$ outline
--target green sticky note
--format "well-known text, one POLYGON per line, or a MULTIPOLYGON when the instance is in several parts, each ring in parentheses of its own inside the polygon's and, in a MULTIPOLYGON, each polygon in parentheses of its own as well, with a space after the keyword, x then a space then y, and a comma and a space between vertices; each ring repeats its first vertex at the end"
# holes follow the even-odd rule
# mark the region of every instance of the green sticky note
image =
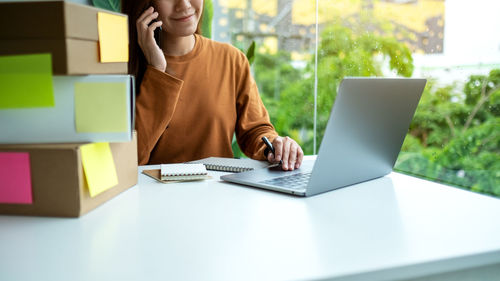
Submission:
POLYGON ((75 84, 75 90, 74 94, 75 100, 75 112, 76 132, 81 133, 114 132, 128 132, 128 125, 126 84, 123 82, 79 82, 75 84))
POLYGON ((54 107, 54 96, 52 74, 52 65, 51 54, 30 54, 28 55, 20 55, 0 56, 0 109, 17 108, 48 107, 54 107))
POLYGON ((80 148, 83 167, 91 198, 106 190, 118 184, 118 180, 115 165, 109 143, 89 143, 91 144, 82 145, 80 148))

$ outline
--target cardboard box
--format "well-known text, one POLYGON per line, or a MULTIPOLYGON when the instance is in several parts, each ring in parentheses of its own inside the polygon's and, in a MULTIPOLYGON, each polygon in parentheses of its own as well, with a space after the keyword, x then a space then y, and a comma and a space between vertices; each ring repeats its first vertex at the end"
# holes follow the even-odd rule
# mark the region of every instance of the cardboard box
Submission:
MULTIPOLYGON (((90 75, 86 76, 53 76, 54 100, 54 107, 12 108, 0 109, 0 144, 41 143, 62 143, 101 142, 119 142, 131 140, 134 126, 135 106, 135 81, 132 75, 90 75), (91 83, 103 83, 125 84, 111 96, 119 97, 102 101, 98 101, 91 97, 87 104, 88 109, 106 108, 94 115, 94 124, 120 118, 122 126, 116 127, 113 122, 105 128, 87 129, 83 130, 78 126, 83 117, 77 114, 77 108, 81 108, 75 102, 75 85, 87 85, 91 83), (121 114, 113 114, 107 111, 117 107, 121 114)), ((90 96, 95 96, 98 90, 89 91, 90 96)), ((109 94, 109 91, 102 94, 109 94)))
POLYGON ((54 74, 127 74, 127 62, 101 63, 99 57, 99 41, 97 17, 98 11, 127 17, 126 15, 97 8, 69 2, 59 1, 49 1, 45 2, 8 2, 0 3, 0 55, 5 55, 39 53, 51 53, 54 74))
POLYGON ((117 185, 93 197, 90 196, 82 165, 80 149, 81 144, 43 144, 21 145, 0 145, 0 152, 28 152, 30 161, 33 204, 10 204, 0 203, 0 214, 73 217, 78 217, 97 207, 120 193, 137 184, 138 175, 137 144, 135 133, 132 142, 116 143, 110 144, 118 179, 117 185))

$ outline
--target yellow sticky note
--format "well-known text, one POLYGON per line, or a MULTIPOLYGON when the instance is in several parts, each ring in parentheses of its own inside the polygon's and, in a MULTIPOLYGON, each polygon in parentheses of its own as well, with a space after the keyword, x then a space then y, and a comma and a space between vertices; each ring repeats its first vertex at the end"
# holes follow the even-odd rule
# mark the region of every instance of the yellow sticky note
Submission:
POLYGON ((123 82, 76 82, 75 85, 74 99, 75 97, 75 120, 76 130, 78 133, 119 132, 128 132, 128 126, 127 99, 126 84, 123 82))
POLYGON ((103 12, 98 12, 97 18, 98 24, 99 43, 100 53, 100 62, 128 62, 129 58, 128 47, 129 42, 128 39, 128 21, 126 16, 115 15, 103 12))
POLYGON ((54 107, 54 98, 52 74, 52 65, 51 54, 30 54, 28 55, 22 55, 0 56, 0 109, 11 108, 53 107, 54 107))
POLYGON ((80 147, 83 166, 88 186, 91 198, 106 190, 118 184, 118 179, 112 154, 109 143, 90 143, 92 144, 87 144, 80 147))

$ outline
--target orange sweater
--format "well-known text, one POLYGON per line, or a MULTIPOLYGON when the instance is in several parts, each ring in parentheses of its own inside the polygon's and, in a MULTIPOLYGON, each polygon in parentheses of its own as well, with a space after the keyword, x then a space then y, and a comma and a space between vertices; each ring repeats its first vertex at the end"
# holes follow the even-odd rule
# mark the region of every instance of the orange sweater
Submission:
POLYGON ((261 136, 267 136, 270 140, 274 139, 277 135, 259 95, 257 86, 251 74, 249 64, 244 54, 230 45, 216 42, 197 35, 194 50, 184 56, 167 56, 167 74, 149 66, 146 71, 140 87, 136 102, 136 128, 138 136, 139 165, 182 162, 213 156, 233 157, 231 145, 234 131, 241 149, 248 157, 264 160, 263 151, 265 147, 261 140, 261 136))

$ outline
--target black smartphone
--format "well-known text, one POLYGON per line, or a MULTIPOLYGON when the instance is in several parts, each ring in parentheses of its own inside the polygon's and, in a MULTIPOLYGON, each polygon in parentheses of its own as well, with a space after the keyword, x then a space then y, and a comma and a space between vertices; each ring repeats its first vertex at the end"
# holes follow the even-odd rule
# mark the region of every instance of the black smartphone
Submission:
MULTIPOLYGON (((154 38, 156 42, 160 49, 162 49, 162 27, 160 26, 154 30, 154 38)), ((154 23, 156 21, 155 19, 154 23)))
MULTIPOLYGON (((160 26, 154 30, 154 38, 156 42, 160 49, 162 49, 162 27, 160 26)), ((158 21, 159 20, 155 19, 149 24, 151 25, 153 23, 158 21)), ((150 6, 154 7, 153 2, 152 0, 150 3, 150 6)))

